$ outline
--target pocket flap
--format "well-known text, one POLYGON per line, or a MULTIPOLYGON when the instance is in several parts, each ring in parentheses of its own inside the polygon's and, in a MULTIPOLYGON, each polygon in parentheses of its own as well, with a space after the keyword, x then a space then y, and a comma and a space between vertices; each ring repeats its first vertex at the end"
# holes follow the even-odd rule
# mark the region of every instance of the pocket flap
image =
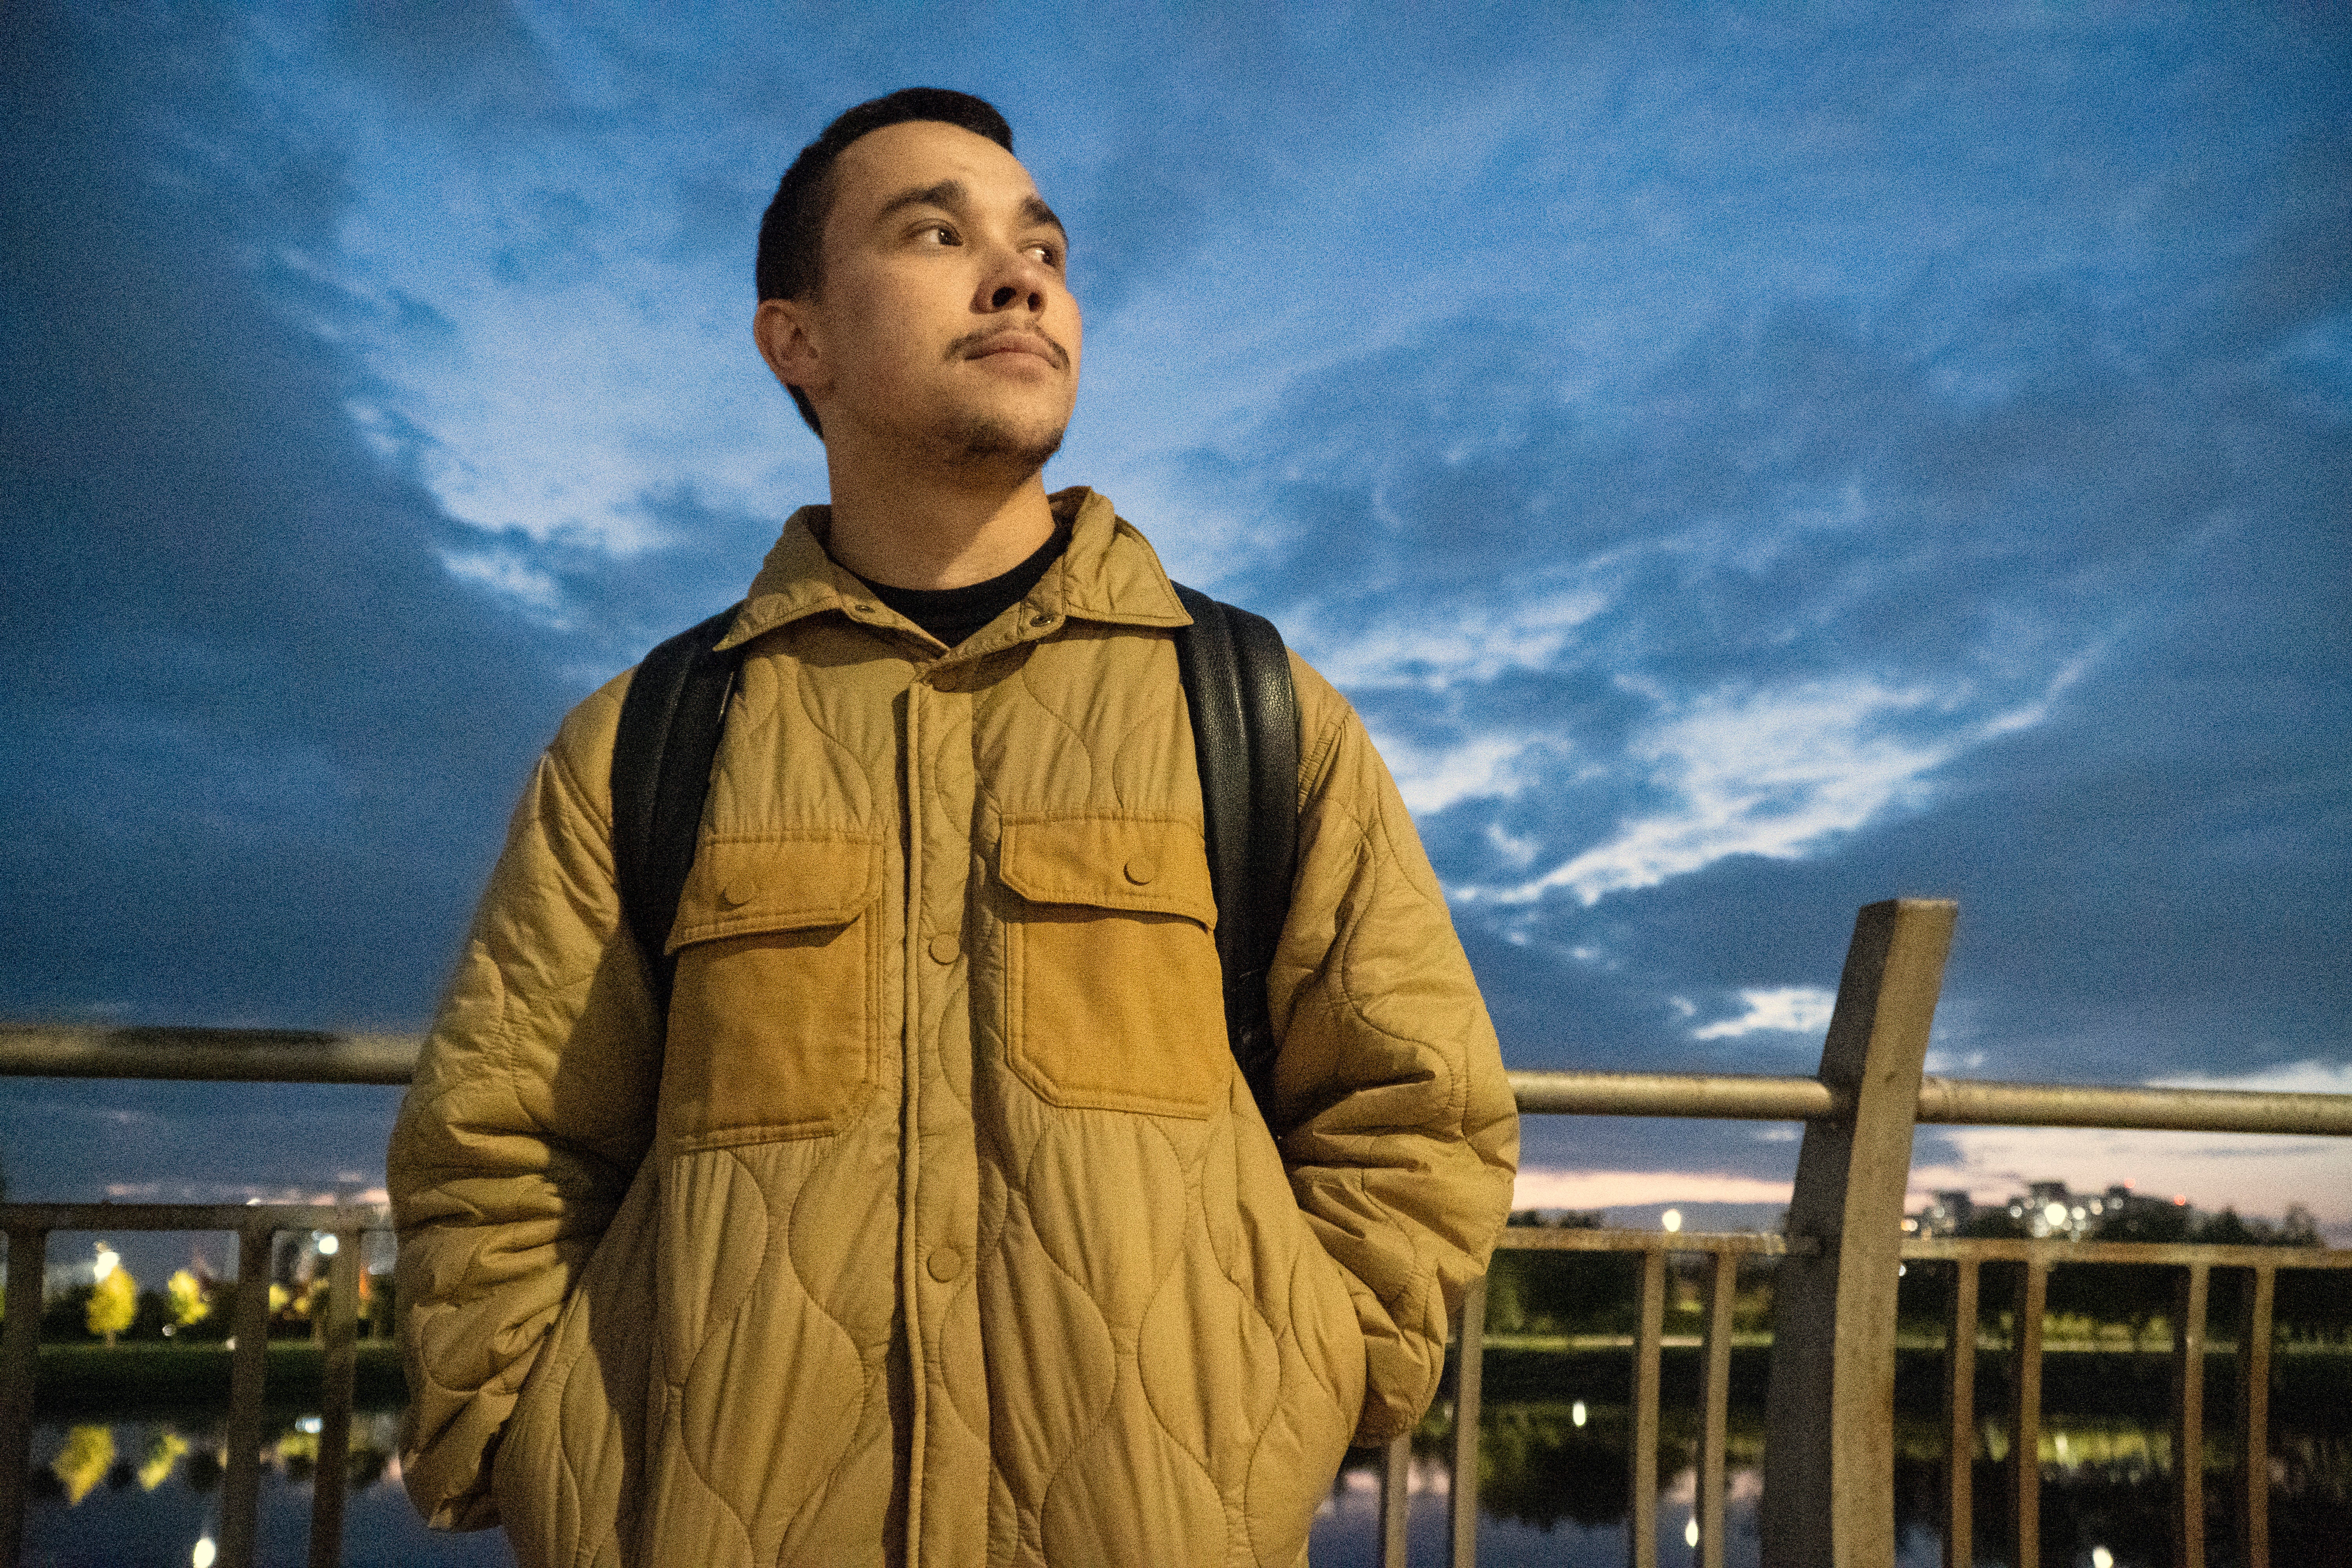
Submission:
POLYGON ((882 865, 881 845, 877 838, 813 833, 775 835, 750 840, 709 840, 700 845, 682 894, 665 951, 719 938, 753 933, 844 924, 856 918, 874 900, 882 865))
POLYGON ((1000 848, 1001 877, 1009 887, 1033 902, 1078 905, 1185 916, 1213 931, 1217 916, 1200 826, 1182 819, 1104 815, 1006 818, 1003 826, 1000 848))

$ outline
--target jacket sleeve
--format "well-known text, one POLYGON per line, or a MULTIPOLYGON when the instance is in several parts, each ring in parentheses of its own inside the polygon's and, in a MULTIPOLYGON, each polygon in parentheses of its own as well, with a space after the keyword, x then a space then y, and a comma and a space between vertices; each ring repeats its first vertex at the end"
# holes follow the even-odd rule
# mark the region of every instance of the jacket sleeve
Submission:
POLYGON ((501 1428, 572 1284, 604 1231, 650 1140, 660 1048, 643 962, 621 921, 610 847, 609 763, 625 676, 593 696, 569 717, 530 778, 394 1129, 387 1172, 399 1241, 395 1290, 410 1398, 402 1437, 404 1480, 416 1506, 436 1528, 472 1529, 498 1523, 490 1473, 501 1428))
POLYGON ((1349 1278, 1367 1349, 1367 1394, 1355 1443, 1382 1443, 1416 1423, 1436 1390, 1449 1325, 1469 1282, 1482 1273, 1508 1210, 1517 1154, 1517 1120, 1495 1033, 1427 858, 1395 785, 1357 715, 1337 691, 1294 655, 1302 736, 1298 857, 1292 904, 1269 980, 1271 1015, 1281 1042, 1275 1079, 1278 1142, 1297 1202, 1309 1226, 1349 1278))

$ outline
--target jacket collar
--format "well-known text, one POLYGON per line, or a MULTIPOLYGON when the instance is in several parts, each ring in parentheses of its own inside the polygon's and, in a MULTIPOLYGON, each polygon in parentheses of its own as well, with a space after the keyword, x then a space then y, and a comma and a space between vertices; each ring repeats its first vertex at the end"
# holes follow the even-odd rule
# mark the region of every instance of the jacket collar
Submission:
MULTIPOLYGON (((1010 627, 1001 625, 974 637, 961 651, 974 656, 1048 634, 1071 618, 1129 626, 1173 627, 1191 624, 1155 552, 1140 532, 1115 513, 1111 501, 1085 487, 1074 487, 1049 497, 1055 517, 1071 529, 1067 548, 1024 599, 1010 627)), ((729 648, 796 620, 830 611, 875 627, 914 628, 877 599, 856 576, 833 561, 822 542, 830 524, 830 507, 813 504, 795 510, 755 577, 741 610, 719 648, 729 648)))

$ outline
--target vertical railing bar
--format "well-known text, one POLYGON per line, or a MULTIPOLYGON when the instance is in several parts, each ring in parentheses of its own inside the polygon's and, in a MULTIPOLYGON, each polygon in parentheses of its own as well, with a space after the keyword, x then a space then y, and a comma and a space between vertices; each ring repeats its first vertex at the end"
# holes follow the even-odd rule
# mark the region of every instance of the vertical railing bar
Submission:
POLYGON ((1381 1497, 1381 1568, 1407 1568, 1408 1545, 1407 1542, 1412 1434, 1409 1429, 1391 1441, 1383 1450, 1381 1497))
POLYGON ((4 1331, 0 1331, 0 1564, 16 1564, 21 1556, 46 1273, 47 1229, 10 1227, 7 1236, 6 1301, 8 1309, 4 1331))
POLYGON ((1725 1568, 1724 1514, 1729 1378, 1738 1255, 1724 1250, 1713 1254, 1705 1335, 1705 1379, 1702 1409, 1701 1449, 1696 1494, 1699 1568, 1725 1568))
POLYGON ((2239 1349, 2241 1452, 2243 1457, 2240 1493, 2239 1529, 2242 1560, 2247 1568, 2269 1568, 2269 1463, 2267 1445, 2275 1270, 2265 1265, 2253 1268, 2241 1321, 2239 1349))
POLYGON ((2176 1297, 2173 1460, 2173 1531, 2178 1568, 2204 1568, 2204 1359, 2210 1266, 2199 1260, 2189 1265, 2179 1280, 2176 1297))
POLYGON ((1953 1290, 1948 1307, 1946 1405, 1948 1462, 1945 1503, 1945 1568, 1973 1568, 1973 1468, 1975 1439, 1974 1379, 1979 1313, 1979 1263, 1973 1257, 1955 1258, 1953 1290))
POLYGON ((356 1361, 356 1317, 361 1236, 357 1231, 336 1231, 337 1247, 329 1267, 329 1295, 322 1360, 322 1405, 317 1457, 313 1470, 313 1496, 309 1559, 310 1568, 340 1568, 343 1535, 349 1443, 356 1361))
POLYGON ((1449 1489, 1451 1562, 1456 1568, 1475 1568, 1478 1516, 1479 1435, 1483 1355, 1483 1334, 1486 1299, 1486 1280, 1483 1275, 1473 1279, 1465 1291, 1457 1357, 1452 1476, 1449 1489))
POLYGON ((2038 1256, 2024 1260, 2016 1289, 2011 1342, 2012 1439, 2010 1469, 2012 1521, 2016 1530, 2011 1560, 2016 1568, 2039 1568, 2040 1439, 2041 1436, 2043 1321, 2046 1306, 2047 1263, 2038 1256))
POLYGON ((260 1426, 266 1374, 269 1311, 270 1258, 274 1233, 266 1222, 255 1222, 240 1231, 237 1288, 233 1323, 236 1344, 232 1360, 230 1408, 216 1563, 219 1568, 252 1568, 257 1527, 260 1426))
POLYGON ((1662 1245, 1645 1247, 1642 1260, 1638 1323, 1633 1352, 1628 1513, 1629 1559, 1633 1568, 1657 1568, 1655 1521, 1660 1394, 1660 1358, 1664 1304, 1665 1253, 1662 1245))

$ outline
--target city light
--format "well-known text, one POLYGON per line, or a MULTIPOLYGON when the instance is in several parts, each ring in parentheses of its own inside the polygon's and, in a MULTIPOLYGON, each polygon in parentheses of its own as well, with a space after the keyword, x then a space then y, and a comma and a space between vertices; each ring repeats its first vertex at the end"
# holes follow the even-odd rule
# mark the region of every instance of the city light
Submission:
POLYGON ((120 1263, 120 1256, 107 1242, 100 1240, 95 1244, 95 1256, 92 1267, 93 1282, 105 1280, 120 1263))
POLYGON ((2110 1551, 2102 1544, 2093 1547, 2090 1556, 2093 1568, 2113 1568, 2115 1560, 2110 1551))
POLYGON ((1572 1405, 1570 1413, 1572 1425, 1580 1428, 1586 1425, 1588 1415, 1586 1405, 1582 1400, 1576 1400, 1572 1405))
POLYGON ((1670 1233, 1678 1232, 1682 1226, 1682 1216, 1678 1209, 1669 1208, 1662 1214, 1661 1222, 1663 1229, 1670 1233))
POLYGON ((1686 1523, 1684 1537, 1686 1545, 1693 1548, 1697 1546, 1700 1537, 1699 1527, 1694 1515, 1686 1523))
POLYGON ((331 1233, 320 1236, 317 1240, 316 1248, 319 1255, 330 1257, 335 1254, 339 1247, 339 1238, 331 1233))
POLYGON ((192 1554, 193 1568, 211 1568, 215 1560, 217 1550, 215 1543, 210 1536, 204 1536, 195 1543, 192 1554))

